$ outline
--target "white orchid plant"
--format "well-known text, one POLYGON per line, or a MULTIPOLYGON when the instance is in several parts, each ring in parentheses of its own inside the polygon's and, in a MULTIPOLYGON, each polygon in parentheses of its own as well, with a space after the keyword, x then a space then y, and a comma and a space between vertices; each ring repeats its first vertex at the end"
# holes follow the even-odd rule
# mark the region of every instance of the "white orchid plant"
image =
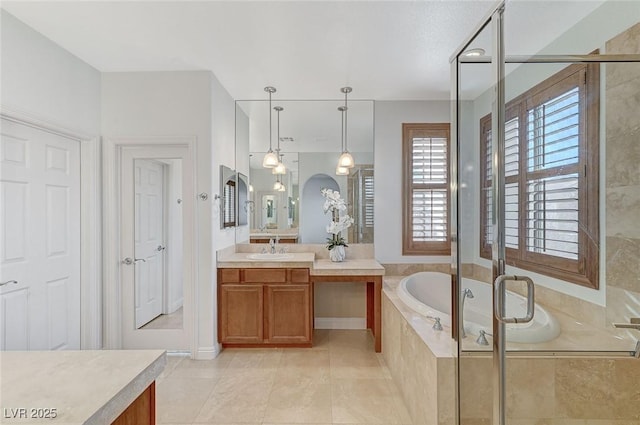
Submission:
POLYGON ((344 199, 341 198, 339 191, 324 188, 320 190, 325 200, 323 210, 325 214, 331 211, 332 215, 332 222, 326 227, 326 231, 333 236, 327 239, 327 249, 330 250, 337 246, 347 246, 345 239, 341 236, 341 232, 345 230, 354 223, 354 219, 347 214, 340 215, 340 211, 346 211, 347 207, 344 199))

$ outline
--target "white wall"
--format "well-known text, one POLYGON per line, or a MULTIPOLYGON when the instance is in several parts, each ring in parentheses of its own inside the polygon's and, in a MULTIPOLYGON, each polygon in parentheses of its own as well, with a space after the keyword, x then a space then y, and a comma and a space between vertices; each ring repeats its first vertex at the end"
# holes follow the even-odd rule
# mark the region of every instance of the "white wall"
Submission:
MULTIPOLYGON (((235 123, 235 150, 236 154, 235 159, 235 167, 237 171, 251 178, 249 155, 249 118, 239 106, 234 109, 236 114, 235 123)), ((250 228, 255 228, 255 223, 253 219, 254 215, 248 210, 248 225, 238 226, 235 231, 237 243, 248 243, 250 236, 250 228)), ((249 192, 249 199, 251 200, 253 194, 249 192)), ((255 212, 256 205, 254 203, 253 207, 255 212)), ((239 208, 245 208, 241 204, 239 208)))
POLYGON ((0 104, 4 110, 15 111, 92 138, 100 134, 100 95, 101 73, 18 20, 4 10, 0 10, 1 50, 0 104))
POLYGON ((375 174, 374 238, 376 259, 382 263, 435 263, 450 262, 450 256, 402 256, 402 123, 448 123, 450 119, 450 103, 446 101, 376 101, 375 108, 375 144, 374 148, 375 162, 374 166, 375 174))
MULTIPOLYGON (((213 186, 210 193, 219 193, 220 187, 220 165, 225 165, 236 170, 235 147, 235 104, 234 100, 213 74, 209 74, 211 78, 211 89, 210 93, 212 125, 212 150, 209 160, 213 170, 212 177, 213 186)), ((200 329, 200 338, 204 341, 211 341, 216 353, 220 351, 217 334, 217 272, 216 251, 235 244, 235 228, 220 229, 220 212, 219 203, 214 200, 212 215, 213 228, 212 249, 207 257, 202 256, 202 261, 211 268, 210 282, 205 291, 201 291, 201 307, 210 309, 199 314, 203 317, 206 313, 206 327, 201 324, 200 329)), ((212 195, 209 199, 213 199, 212 195)))
MULTIPOLYGON (((207 193, 211 195, 216 191, 212 186, 213 181, 212 162, 212 73, 203 71, 191 72, 146 72, 104 73, 102 79, 102 133, 105 138, 132 137, 195 136, 196 140, 196 193, 207 193)), ((198 301, 197 334, 197 357, 212 357, 216 351, 214 289, 215 281, 215 264, 212 237, 212 221, 217 222, 212 216, 213 195, 206 201, 196 200, 196 228, 198 252, 195 259, 197 266, 197 278, 195 292, 198 301)))

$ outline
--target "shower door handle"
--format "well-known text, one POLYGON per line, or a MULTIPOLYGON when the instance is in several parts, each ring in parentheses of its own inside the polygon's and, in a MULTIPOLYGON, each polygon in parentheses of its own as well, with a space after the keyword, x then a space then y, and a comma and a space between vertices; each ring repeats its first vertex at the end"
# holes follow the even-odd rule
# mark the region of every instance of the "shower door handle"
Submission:
POLYGON ((496 278, 494 285, 495 297, 494 310, 494 314, 497 320, 504 323, 528 323, 533 319, 535 310, 535 285, 531 278, 524 276, 517 276, 501 275, 496 278), (522 281, 526 283, 527 287, 527 314, 523 317, 506 317, 505 312, 506 285, 504 284, 508 281, 522 281))

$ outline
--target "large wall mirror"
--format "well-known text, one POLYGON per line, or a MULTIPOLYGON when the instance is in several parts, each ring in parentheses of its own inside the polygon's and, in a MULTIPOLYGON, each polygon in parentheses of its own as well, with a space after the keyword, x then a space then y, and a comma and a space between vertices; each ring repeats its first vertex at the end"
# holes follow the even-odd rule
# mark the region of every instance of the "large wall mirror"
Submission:
POLYGON ((373 227, 374 101, 349 100, 346 123, 347 135, 346 142, 348 151, 353 155, 356 164, 347 175, 336 175, 336 166, 342 151, 342 113, 337 109, 344 104, 344 100, 323 100, 319 101, 291 100, 278 101, 274 99, 271 107, 282 107, 278 123, 277 112, 272 109, 271 147, 275 152, 279 147, 282 162, 286 169, 285 174, 275 175, 271 169, 262 167, 263 157, 269 149, 269 102, 265 100, 236 101, 236 170, 248 176, 247 224, 236 227, 236 243, 262 243, 276 236, 283 242, 296 243, 325 243, 328 236, 325 229, 331 218, 323 213, 324 199, 319 191, 325 187, 340 191, 348 206, 348 212, 356 221, 345 236, 348 243, 373 243, 373 227))

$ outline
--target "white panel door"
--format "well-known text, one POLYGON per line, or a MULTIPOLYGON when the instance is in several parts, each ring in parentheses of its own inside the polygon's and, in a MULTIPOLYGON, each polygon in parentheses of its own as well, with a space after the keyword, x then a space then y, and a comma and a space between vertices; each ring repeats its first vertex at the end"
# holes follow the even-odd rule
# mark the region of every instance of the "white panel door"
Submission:
POLYGON ((164 235, 164 165, 153 160, 136 159, 134 172, 135 186, 135 207, 134 211, 135 219, 134 227, 135 239, 135 257, 137 261, 135 269, 135 307, 136 327, 140 327, 162 314, 163 300, 163 283, 165 278, 164 257, 163 253, 165 244, 164 235))
POLYGON ((80 145, 77 141, 3 119, 0 136, 0 284, 0 350, 48 350, 80 348, 80 145))

